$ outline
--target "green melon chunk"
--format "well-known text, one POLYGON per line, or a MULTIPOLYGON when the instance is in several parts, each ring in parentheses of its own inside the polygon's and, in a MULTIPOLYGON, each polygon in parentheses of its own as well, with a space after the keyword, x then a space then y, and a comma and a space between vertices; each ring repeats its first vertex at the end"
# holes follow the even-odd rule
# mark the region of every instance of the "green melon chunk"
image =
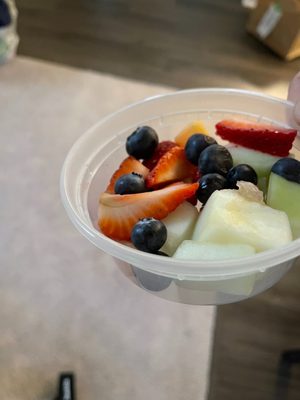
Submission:
POLYGON ((238 190, 223 189, 215 191, 210 197, 200 214, 196 223, 192 238, 192 240, 203 242, 210 242, 222 244, 247 244, 255 248, 257 252, 263 251, 284 245, 292 241, 292 234, 287 214, 279 210, 274 209, 266 205, 247 198, 240 194, 238 190))
POLYGON ((268 184, 269 177, 265 177, 261 176, 263 177, 258 177, 258 181, 257 185, 260 190, 264 193, 264 198, 265 198, 267 194, 268 184))
POLYGON ((269 182, 267 198, 267 204, 273 208, 286 212, 288 216, 290 223, 292 231, 293 237, 295 239, 300 237, 300 184, 295 182, 289 181, 274 173, 270 174, 269 182))
POLYGON ((273 156, 259 151, 258 151, 238 146, 227 146, 228 149, 232 156, 234 166, 241 164, 247 164, 253 167, 257 173, 258 177, 264 177, 268 176, 273 165, 277 161, 282 157, 273 156))
POLYGON ((168 233, 166 242, 160 250, 166 253, 170 256, 174 254, 175 251, 182 241, 186 240, 191 238, 193 232, 194 226, 198 217, 198 213, 197 209, 193 205, 188 202, 183 202, 176 210, 171 213, 165 218, 161 221, 165 224, 168 233))
POLYGON ((173 257, 178 259, 195 260, 202 260, 206 261, 215 260, 223 260, 232 259, 250 256, 255 254, 255 250, 252 246, 245 244, 222 244, 205 242, 201 242, 190 240, 184 240, 179 246, 176 251, 173 257))

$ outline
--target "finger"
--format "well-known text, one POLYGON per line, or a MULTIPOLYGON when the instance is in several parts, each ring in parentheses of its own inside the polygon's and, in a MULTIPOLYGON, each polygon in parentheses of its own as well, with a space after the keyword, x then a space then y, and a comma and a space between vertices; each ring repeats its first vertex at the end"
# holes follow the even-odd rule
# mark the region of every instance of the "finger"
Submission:
POLYGON ((288 93, 288 100, 289 100, 295 103, 295 106, 293 112, 293 118, 296 123, 300 126, 300 72, 298 72, 295 76, 290 83, 288 93))
POLYGON ((298 72, 295 76, 290 83, 288 91, 288 100, 289 100, 296 103, 296 102, 300 101, 300 72, 298 72))
POLYGON ((298 125, 300 126, 300 101, 299 101, 295 104, 294 111, 294 118, 298 125))

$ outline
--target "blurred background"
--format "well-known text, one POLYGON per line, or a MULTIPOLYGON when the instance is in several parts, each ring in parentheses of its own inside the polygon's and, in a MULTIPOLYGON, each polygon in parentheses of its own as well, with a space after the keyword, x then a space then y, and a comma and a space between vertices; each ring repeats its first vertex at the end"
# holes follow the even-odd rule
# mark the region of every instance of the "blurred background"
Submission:
MULTIPOLYGON (((214 307, 191 307, 160 301, 124 283, 108 255, 99 267, 99 252, 80 236, 68 221, 59 199, 58 183, 61 166, 69 148, 80 135, 104 115, 141 98, 174 89, 220 86, 252 89, 285 98, 289 82, 300 69, 300 1, 241 0, 15 0, 19 41, 17 57, 0 68, 0 103, 2 130, 0 146, 2 150, 1 185, 7 189, 1 198, 3 215, 1 250, 0 307, 0 398, 4 400, 54 399, 55 380, 62 369, 77 373, 79 399, 102 399, 217 400, 283 400, 276 391, 278 360, 283 351, 300 349, 299 268, 295 268, 271 290, 245 302, 217 307, 216 316, 214 307)), ((6 52, 10 44, 14 50, 18 41, 13 31, 6 32, 7 17, 4 12, 0 34, 0 62, 12 58, 14 51, 6 52)), ((289 400, 300 399, 300 365, 298 360, 291 374, 288 369, 289 400)))
MULTIPOLYGON (((242 83, 260 87, 264 89, 281 82, 285 84, 300 68, 300 60, 285 62, 270 49, 246 32, 250 11, 242 5, 240 0, 98 0, 16 0, 19 11, 18 30, 21 38, 19 50, 20 54, 41 59, 118 75, 128 78, 167 85, 179 88, 210 86, 238 86, 242 83)), ((275 40, 283 52, 288 51, 299 32, 299 13, 296 21, 292 21, 296 28, 291 29, 292 14, 296 13, 295 8, 290 8, 288 18, 285 18, 283 27, 279 26, 278 35, 275 27, 275 40), (282 43, 282 36, 286 36, 288 41, 282 43), (287 31, 292 30, 291 37, 287 37, 287 31)), ((268 5, 274 2, 262 1, 263 10, 259 11, 261 18, 268 5)), ((247 0, 244 4, 255 5, 255 1, 247 0)), ((295 0, 285 2, 290 7, 295 0)), ((274 35, 271 31, 271 42, 274 35)))

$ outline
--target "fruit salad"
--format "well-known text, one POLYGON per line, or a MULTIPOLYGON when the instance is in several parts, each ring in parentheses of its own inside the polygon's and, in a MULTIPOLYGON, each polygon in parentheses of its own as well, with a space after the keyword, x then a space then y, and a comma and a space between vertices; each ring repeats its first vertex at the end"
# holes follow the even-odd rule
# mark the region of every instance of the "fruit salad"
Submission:
POLYGON ((282 246, 300 237, 300 163, 290 152, 297 134, 296 130, 238 120, 222 120, 215 125, 216 135, 222 143, 212 137, 202 121, 193 121, 180 132, 175 132, 174 140, 160 141, 158 134, 152 127, 146 126, 138 127, 126 140, 127 158, 121 161, 119 168, 112 175, 105 191, 99 198, 99 228, 102 233, 110 238, 130 245, 141 251, 158 255, 190 260, 219 260, 245 257, 267 250, 282 246))

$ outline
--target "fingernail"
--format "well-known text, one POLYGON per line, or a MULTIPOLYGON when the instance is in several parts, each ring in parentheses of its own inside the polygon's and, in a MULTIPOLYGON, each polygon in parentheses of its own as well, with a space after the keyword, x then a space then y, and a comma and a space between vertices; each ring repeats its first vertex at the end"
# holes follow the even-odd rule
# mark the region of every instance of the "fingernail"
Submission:
POLYGON ((300 73, 298 73, 293 79, 290 84, 289 86, 288 93, 288 100, 295 102, 300 101, 300 73))
POLYGON ((299 101, 295 104, 294 111, 294 118, 298 125, 300 125, 300 101, 299 101))

